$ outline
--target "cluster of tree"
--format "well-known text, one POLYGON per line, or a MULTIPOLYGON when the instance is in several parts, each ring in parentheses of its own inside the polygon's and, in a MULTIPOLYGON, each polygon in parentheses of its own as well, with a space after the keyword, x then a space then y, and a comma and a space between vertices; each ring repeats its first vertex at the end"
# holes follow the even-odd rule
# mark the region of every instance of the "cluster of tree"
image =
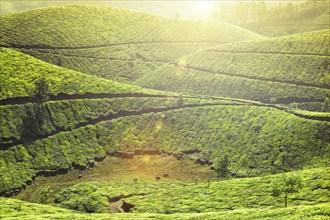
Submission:
POLYGON ((224 21, 241 25, 248 24, 256 24, 265 22, 293 20, 296 19, 307 18, 319 15, 320 12, 327 10, 329 2, 328 0, 308 0, 303 2, 299 4, 294 4, 290 1, 286 4, 280 4, 275 7, 270 8, 266 6, 265 0, 255 0, 251 1, 235 1, 235 3, 227 2, 226 1, 222 2, 215 3, 212 18, 224 21))

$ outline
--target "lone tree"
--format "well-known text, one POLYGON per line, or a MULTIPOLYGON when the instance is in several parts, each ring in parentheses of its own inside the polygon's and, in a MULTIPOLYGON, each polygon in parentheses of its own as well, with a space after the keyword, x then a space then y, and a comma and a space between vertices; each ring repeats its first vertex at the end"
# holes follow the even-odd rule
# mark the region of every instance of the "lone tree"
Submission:
POLYGON ((285 207, 287 207, 288 199, 288 195, 299 191, 303 186, 301 177, 299 175, 295 174, 288 176, 284 174, 282 175, 272 183, 272 195, 276 197, 278 197, 284 194, 284 197, 285 207))
POLYGON ((177 100, 177 105, 178 107, 182 107, 184 104, 184 100, 182 96, 180 95, 178 99, 177 100))
POLYGON ((180 17, 180 12, 177 11, 175 15, 176 19, 179 19, 180 17))
POLYGON ((40 191, 39 195, 40 197, 39 199, 40 203, 46 203, 48 199, 53 191, 49 186, 44 188, 40 191))
POLYGON ((38 103, 41 103, 45 101, 49 98, 49 86, 47 80, 43 77, 41 77, 34 82, 35 86, 34 90, 32 95, 34 100, 38 103))
POLYGON ((214 162, 213 167, 215 170, 223 180, 225 178, 228 176, 230 170, 229 169, 230 162, 229 157, 227 154, 225 154, 220 157, 214 162))
POLYGON ((324 112, 329 112, 330 110, 330 102, 328 97, 326 98, 325 99, 322 106, 321 111, 324 112))
POLYGON ((30 93, 30 96, 32 100, 36 102, 36 114, 39 115, 39 112, 41 104, 49 99, 50 92, 49 89, 49 85, 47 81, 44 77, 42 77, 35 80, 33 89, 30 93))

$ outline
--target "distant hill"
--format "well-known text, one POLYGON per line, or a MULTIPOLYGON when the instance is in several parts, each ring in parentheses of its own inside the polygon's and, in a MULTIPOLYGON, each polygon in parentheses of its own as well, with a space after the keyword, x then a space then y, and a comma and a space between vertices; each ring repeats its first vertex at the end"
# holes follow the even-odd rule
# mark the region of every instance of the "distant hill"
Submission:
POLYGON ((214 4, 212 17, 215 19, 238 25, 269 37, 275 37, 313 31, 328 29, 330 28, 330 0, 312 0, 290 1, 289 0, 283 1, 268 1, 261 0, 259 1, 240 1, 233 3, 229 3, 219 1, 214 4), (269 7, 271 3, 273 7, 269 7))
POLYGON ((239 98, 260 101, 267 103, 278 103, 285 104, 296 103, 297 107, 312 110, 321 111, 322 103, 330 94, 329 65, 330 58, 329 49, 329 30, 324 30, 276 38, 250 42, 240 42, 225 44, 215 47, 199 51, 187 56, 184 56, 178 60, 176 65, 165 65, 137 80, 136 84, 144 87, 167 91, 179 92, 194 95, 222 96, 239 98))
POLYGON ((80 6, 70 5, 30 10, 0 17, 2 25, 0 32, 0 45, 22 51, 50 63, 71 69, 123 82, 131 82, 135 80, 164 63, 170 63, 182 56, 204 48, 228 42, 265 39, 260 35, 239 27, 220 22, 190 21, 175 19, 169 19, 129 10, 108 7, 80 6))
MULTIPOLYGON (((330 13, 329 0, 322 1, 318 1, 322 3, 319 7, 313 8, 307 8, 303 10, 299 11, 294 9, 290 9, 290 6, 286 11, 282 6, 282 12, 281 10, 282 17, 278 17, 258 24, 250 24, 242 25, 242 27, 249 29, 261 34, 272 37, 282 36, 312 31, 322 30, 330 28, 330 13), (287 13, 284 15, 282 14, 287 13)), ((313 5, 313 1, 308 1, 311 2, 313 5)), ((276 14, 276 11, 273 13, 276 14)))

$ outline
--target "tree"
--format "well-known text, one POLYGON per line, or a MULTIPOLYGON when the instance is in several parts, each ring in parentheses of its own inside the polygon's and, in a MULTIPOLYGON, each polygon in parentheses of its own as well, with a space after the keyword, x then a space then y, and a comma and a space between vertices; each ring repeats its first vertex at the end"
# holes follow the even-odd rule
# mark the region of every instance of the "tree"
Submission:
POLYGON ((177 20, 178 19, 180 18, 180 12, 177 11, 175 16, 177 20))
POLYGON ((39 195, 40 197, 39 199, 41 204, 42 203, 46 203, 46 202, 48 199, 50 195, 53 191, 49 186, 44 188, 40 191, 39 195))
POLYGON ((44 77, 42 77, 35 80, 34 85, 34 89, 30 92, 30 96, 32 100, 36 102, 36 107, 35 112, 36 110, 36 115, 39 115, 39 112, 41 104, 49 99, 50 92, 49 89, 49 85, 47 81, 44 77))
POLYGON ((229 167, 230 163, 229 156, 226 154, 225 154, 220 157, 213 163, 213 167, 218 174, 223 180, 229 173, 229 167))
POLYGON ((272 195, 276 197, 278 197, 284 194, 284 197, 285 207, 287 207, 288 199, 288 195, 299 191, 303 186, 301 177, 299 175, 295 174, 288 176, 284 174, 277 179, 273 182, 272 183, 272 195))
POLYGON ((49 98, 49 86, 47 80, 43 77, 41 77, 34 82, 35 86, 34 90, 32 95, 34 100, 38 103, 41 103, 45 101, 49 98))
POLYGON ((199 177, 197 176, 195 176, 195 185, 198 185, 199 181, 199 177))
POLYGON ((184 104, 184 100, 182 96, 180 95, 177 101, 177 105, 178 107, 182 107, 184 104))
POLYGON ((328 97, 324 100, 323 105, 321 109, 322 112, 326 112, 330 111, 330 102, 328 97))

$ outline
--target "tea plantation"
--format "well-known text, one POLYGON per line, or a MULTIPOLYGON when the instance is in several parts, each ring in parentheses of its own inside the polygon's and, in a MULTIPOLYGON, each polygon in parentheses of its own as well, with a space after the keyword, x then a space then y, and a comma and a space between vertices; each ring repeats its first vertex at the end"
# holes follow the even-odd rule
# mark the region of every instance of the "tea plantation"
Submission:
POLYGON ((268 38, 231 24, 212 21, 193 21, 166 18, 140 12, 117 8, 89 6, 69 5, 29 10, 0 17, 0 219, 328 219, 330 215, 329 204, 330 112, 329 29, 275 38, 268 38), (275 182, 291 177, 298 177, 287 184, 298 184, 288 189, 275 182), (288 197, 288 208, 283 202, 288 197), (29 202, 48 203, 43 205, 29 202))
POLYGON ((165 65, 139 79, 135 83, 140 86, 167 91, 172 91, 195 95, 199 94, 213 96, 221 96, 246 99, 259 101, 267 103, 295 104, 301 108, 310 110, 321 111, 322 103, 330 95, 329 56, 329 30, 322 30, 313 32, 257 41, 249 42, 242 42, 225 44, 205 49, 183 57, 178 60, 176 65, 165 65))
POLYGON ((255 33, 226 23, 216 22, 191 21, 176 19, 168 19, 134 11, 112 8, 80 6, 60 6, 41 9, 37 9, 0 17, 3 28, 0 33, 0 46, 14 48, 48 62, 74 70, 99 76, 105 78, 123 82, 131 82, 144 75, 147 71, 151 71, 163 63, 170 63, 182 56, 204 48, 228 42, 261 39, 265 37, 255 33))

